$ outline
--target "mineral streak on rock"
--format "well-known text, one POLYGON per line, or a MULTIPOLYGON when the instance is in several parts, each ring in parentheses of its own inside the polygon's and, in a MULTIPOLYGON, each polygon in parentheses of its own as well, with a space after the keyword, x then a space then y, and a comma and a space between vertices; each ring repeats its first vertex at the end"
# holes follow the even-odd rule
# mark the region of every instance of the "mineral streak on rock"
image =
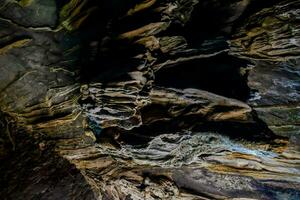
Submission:
POLYGON ((133 200, 148 199, 264 199, 269 200, 300 199, 300 45, 299 0, 228 0, 224 1, 210 0, 106 0, 102 1, 82 0, 1 0, 0 6, 0 199, 115 199, 133 200))
POLYGON ((237 30, 230 42, 231 47, 230 54, 248 59, 253 62, 254 67, 249 73, 248 80, 248 84, 254 93, 254 98, 249 100, 249 104, 252 105, 257 112, 259 117, 268 124, 269 128, 276 134, 290 137, 294 135, 299 135, 299 128, 300 78, 299 68, 300 54, 300 50, 299 1, 285 1, 272 7, 264 9, 250 16, 243 26, 237 30))

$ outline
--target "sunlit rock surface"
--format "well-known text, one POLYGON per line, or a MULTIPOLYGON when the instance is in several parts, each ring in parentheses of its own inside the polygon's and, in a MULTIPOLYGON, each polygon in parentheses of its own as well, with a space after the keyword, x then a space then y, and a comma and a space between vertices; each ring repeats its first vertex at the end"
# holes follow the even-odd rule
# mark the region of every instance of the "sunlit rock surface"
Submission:
POLYGON ((295 200, 300 199, 300 41, 299 0, 261 0, 229 0, 225 1, 209 0, 204 1, 194 0, 111 0, 100 1, 84 0, 23 0, 19 1, 1 0, 0 5, 0 193, 1 199, 156 199, 288 199, 295 200))

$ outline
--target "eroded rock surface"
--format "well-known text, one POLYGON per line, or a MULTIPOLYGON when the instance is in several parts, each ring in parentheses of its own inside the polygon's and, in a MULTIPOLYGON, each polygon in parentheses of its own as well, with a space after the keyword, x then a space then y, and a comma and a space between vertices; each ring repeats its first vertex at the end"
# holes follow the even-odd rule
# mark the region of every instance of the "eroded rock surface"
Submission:
POLYGON ((299 0, 284 1, 230 0, 221 2, 214 0, 161 0, 117 0, 109 1, 75 0, 67 1, 23 0, 19 1, 3 0, 0 4, 0 165, 0 199, 196 199, 300 199, 300 129, 299 125, 300 115, 300 75, 299 0))

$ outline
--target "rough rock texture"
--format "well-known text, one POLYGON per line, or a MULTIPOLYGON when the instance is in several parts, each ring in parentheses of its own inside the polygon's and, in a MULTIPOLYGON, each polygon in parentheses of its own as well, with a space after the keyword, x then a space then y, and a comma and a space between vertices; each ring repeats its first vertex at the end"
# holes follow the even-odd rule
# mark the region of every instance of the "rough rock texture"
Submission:
POLYGON ((300 51, 299 0, 282 1, 234 0, 171 0, 107 0, 103 1, 81 0, 66 0, 62 1, 48 0, 1 0, 0 8, 0 199, 196 199, 300 199, 300 51))
POLYGON ((253 106, 261 119, 267 123, 270 129, 279 135, 290 137, 294 135, 299 135, 300 131, 299 123, 300 117, 299 103, 300 101, 300 70, 299 66, 300 58, 300 28, 299 21, 300 9, 300 1, 288 1, 276 5, 271 8, 267 8, 249 17, 244 26, 238 29, 230 42, 231 46, 231 54, 254 61, 254 68, 249 72, 248 81, 248 85, 253 91, 253 98, 249 99, 249 104, 253 106))

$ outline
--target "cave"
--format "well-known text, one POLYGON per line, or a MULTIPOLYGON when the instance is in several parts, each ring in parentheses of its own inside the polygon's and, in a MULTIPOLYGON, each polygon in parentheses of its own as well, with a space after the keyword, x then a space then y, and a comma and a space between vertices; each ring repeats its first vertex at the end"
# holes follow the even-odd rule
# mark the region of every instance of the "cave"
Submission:
POLYGON ((300 57, 299 0, 173 0, 104 0, 100 1, 86 0, 1 0, 0 6, 0 199, 7 200, 83 200, 154 200, 231 199, 300 200, 299 162, 300 142, 300 92, 300 57))
POLYGON ((250 89, 247 84, 247 74, 242 74, 240 69, 246 68, 247 62, 230 56, 225 53, 219 55, 207 58, 185 62, 172 67, 159 70, 155 75, 155 84, 159 86, 168 87, 181 88, 179 89, 190 88, 195 88, 208 91, 214 93, 227 97, 232 98, 238 99, 242 101, 246 101, 250 95, 250 89))

